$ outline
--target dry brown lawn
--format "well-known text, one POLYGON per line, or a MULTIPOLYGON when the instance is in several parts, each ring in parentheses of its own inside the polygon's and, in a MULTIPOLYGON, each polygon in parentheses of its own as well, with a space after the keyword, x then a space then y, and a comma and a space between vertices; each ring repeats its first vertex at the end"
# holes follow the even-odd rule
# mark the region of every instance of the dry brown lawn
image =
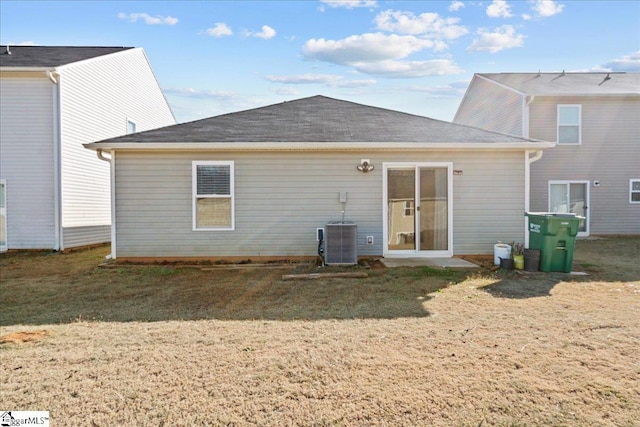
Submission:
POLYGON ((0 256, 0 337, 13 337, 0 345, 0 410, 49 410, 54 426, 476 426, 638 426, 640 420, 640 237, 577 241, 574 270, 586 271, 589 276, 495 271, 442 271, 425 268, 368 270, 369 278, 282 281, 282 275, 311 268, 204 271, 161 266, 104 269, 96 268, 109 249, 101 248, 67 254, 11 253, 0 256))

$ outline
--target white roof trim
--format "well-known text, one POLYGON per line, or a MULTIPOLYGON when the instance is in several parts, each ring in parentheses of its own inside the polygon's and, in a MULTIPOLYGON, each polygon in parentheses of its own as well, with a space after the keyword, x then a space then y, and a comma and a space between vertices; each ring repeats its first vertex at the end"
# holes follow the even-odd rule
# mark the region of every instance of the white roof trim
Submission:
POLYGON ((55 69, 55 67, 8 67, 2 66, 4 67, 0 67, 0 73, 9 72, 43 72, 50 71, 55 69))
POLYGON ((477 72, 474 76, 482 79, 514 92, 522 96, 559 97, 586 97, 595 96, 593 97, 609 96, 613 97, 618 96, 640 96, 640 92, 623 92, 619 93, 611 92, 601 93, 593 92, 589 93, 579 92, 573 93, 569 92, 565 93, 560 92, 550 93, 528 91, 524 92, 520 90, 507 85, 477 72))
POLYGON ((527 95, 538 97, 554 97, 558 98, 563 97, 640 97, 640 92, 634 93, 635 92, 619 93, 534 93, 532 92, 527 95))
POLYGON ((522 96, 528 95, 530 95, 526 93, 507 85, 492 79, 481 74, 476 74, 479 78, 497 85, 501 87, 514 92, 522 96))
POLYGON ((441 149, 454 150, 458 149, 467 150, 523 150, 552 148, 556 146, 556 142, 538 141, 522 141, 524 142, 474 143, 459 143, 443 142, 431 143, 413 142, 400 143, 366 142, 349 143, 333 142, 306 142, 302 143, 280 142, 226 142, 194 143, 185 142, 159 143, 103 143, 99 142, 84 144, 85 148, 96 150, 101 149, 109 151, 135 151, 164 150, 173 151, 177 150, 252 151, 387 151, 397 151, 428 150, 441 149))
POLYGON ((143 51, 143 48, 139 47, 135 47, 126 49, 97 56, 90 58, 88 58, 77 61, 64 64, 55 67, 56 71, 60 72, 68 68, 72 68, 83 64, 88 63, 99 61, 105 58, 110 58, 110 57, 129 53, 135 51, 143 51))

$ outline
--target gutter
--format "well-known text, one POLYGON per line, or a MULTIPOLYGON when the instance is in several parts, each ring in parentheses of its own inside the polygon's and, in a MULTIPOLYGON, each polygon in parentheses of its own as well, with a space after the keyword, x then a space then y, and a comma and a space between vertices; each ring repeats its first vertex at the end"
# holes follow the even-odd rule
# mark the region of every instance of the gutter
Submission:
POLYGON ((470 150, 538 150, 555 147, 557 143, 553 142, 530 140, 520 142, 499 142, 493 143, 489 142, 471 143, 434 142, 430 143, 424 142, 402 142, 398 143, 384 142, 304 142, 170 142, 165 143, 153 142, 148 143, 132 142, 99 142, 84 144, 85 148, 93 150, 126 151, 170 151, 189 150, 193 151, 204 150, 229 151, 363 151, 385 151, 412 150, 416 151, 433 150, 455 150, 459 149, 470 150))

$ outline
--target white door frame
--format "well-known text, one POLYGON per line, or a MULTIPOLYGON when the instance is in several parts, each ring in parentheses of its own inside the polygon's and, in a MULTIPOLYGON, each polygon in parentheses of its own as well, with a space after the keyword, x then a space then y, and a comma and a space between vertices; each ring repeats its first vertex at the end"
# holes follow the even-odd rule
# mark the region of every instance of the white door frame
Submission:
MULTIPOLYGON (((383 256, 389 258, 407 258, 412 257, 435 258, 453 257, 453 162, 383 162, 383 172, 382 176, 383 194, 382 200, 383 216, 383 256), (415 230, 419 230, 419 206, 420 200, 419 169, 424 167, 441 168, 447 168, 447 220, 448 224, 447 237, 447 250, 430 251, 412 250, 396 250, 390 251, 388 248, 388 205, 387 201, 388 193, 388 169, 413 169, 416 171, 415 204, 415 230)), ((419 242, 419 232, 416 232, 415 240, 419 242)))
POLYGON ((579 231, 577 235, 580 236, 589 236, 590 232, 590 219, 591 215, 590 200, 590 180, 548 180, 548 195, 547 199, 548 205, 548 211, 551 212, 551 186, 554 184, 560 184, 567 185, 574 184, 585 184, 585 203, 586 207, 585 224, 585 231, 579 231))
POLYGON ((5 218, 1 226, 3 228, 0 231, 5 238, 3 245, 0 241, 0 252, 4 252, 8 250, 7 222, 7 191, 6 180, 2 179, 0 183, 4 190, 2 193, 4 196, 4 200, 0 201, 0 216, 5 218))

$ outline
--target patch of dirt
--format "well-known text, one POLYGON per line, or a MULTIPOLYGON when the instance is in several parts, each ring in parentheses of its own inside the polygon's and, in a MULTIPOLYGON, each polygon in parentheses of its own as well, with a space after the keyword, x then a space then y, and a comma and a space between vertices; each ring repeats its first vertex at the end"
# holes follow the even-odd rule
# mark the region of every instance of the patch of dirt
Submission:
POLYGON ((30 331, 16 332, 5 335, 0 337, 0 344, 9 343, 24 343, 29 342, 38 341, 52 334, 47 330, 39 330, 37 331, 30 331))

